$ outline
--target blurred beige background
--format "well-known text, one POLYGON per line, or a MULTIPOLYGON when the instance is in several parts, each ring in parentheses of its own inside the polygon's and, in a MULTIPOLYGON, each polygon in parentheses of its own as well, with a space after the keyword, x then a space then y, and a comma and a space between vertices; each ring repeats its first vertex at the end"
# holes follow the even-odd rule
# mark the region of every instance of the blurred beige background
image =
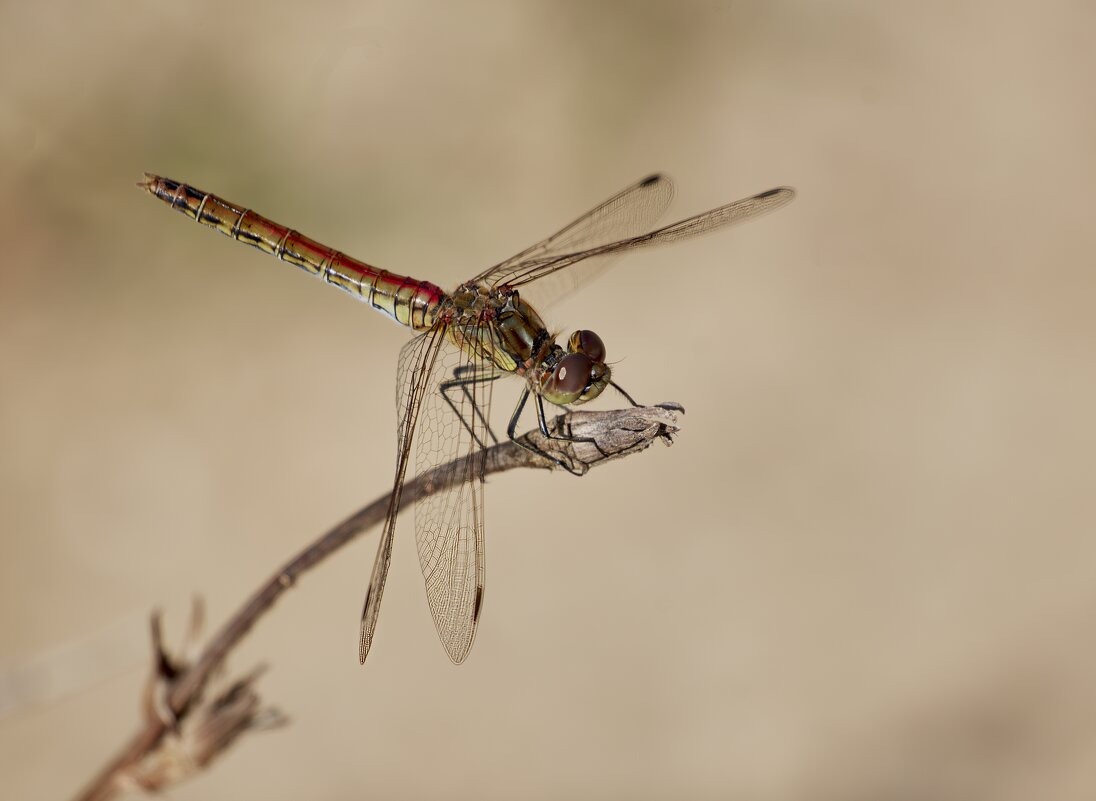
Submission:
MULTIPOLYGON (((434 636, 408 524, 401 528, 377 643, 367 669, 356 664, 358 614, 376 543, 371 535, 306 577, 231 661, 237 671, 268 661, 263 697, 293 716, 291 728, 246 738, 208 773, 171 791, 171 798, 719 799, 1092 799, 1096 793, 1096 562, 1093 199, 1096 186, 1095 11, 1085 3, 403 3, 388 1, 299 4, 128 3, 6 4, 0 9, 0 473, 0 797, 45 800, 71 796, 136 728, 149 610, 162 606, 177 641, 192 593, 202 594, 217 625, 282 561, 330 524, 387 489, 393 468, 393 366, 405 332, 337 292, 171 214, 132 186, 144 169, 187 180, 378 265, 450 286, 532 242, 645 173, 665 169, 679 186, 671 220, 786 182, 800 191, 794 206, 735 231, 633 257, 547 315, 553 327, 594 327, 606 340, 620 380, 642 400, 678 400, 689 410, 679 442, 578 479, 517 472, 490 481, 486 611, 471 659, 454 669, 434 636)), ((504 414, 518 386, 495 391, 504 414)))

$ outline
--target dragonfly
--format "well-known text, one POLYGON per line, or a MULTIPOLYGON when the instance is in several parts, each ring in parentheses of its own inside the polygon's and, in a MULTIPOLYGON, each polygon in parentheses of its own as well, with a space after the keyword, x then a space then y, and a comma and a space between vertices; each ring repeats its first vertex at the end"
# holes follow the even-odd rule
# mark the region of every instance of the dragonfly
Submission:
MULTIPOLYGON (((636 182, 546 238, 446 292, 434 284, 378 269, 227 200, 174 180, 147 173, 138 186, 191 219, 296 266, 359 298, 376 310, 417 333, 400 351, 397 370, 397 455, 395 476, 361 618, 359 657, 363 665, 372 645, 392 553, 401 495, 413 453, 419 475, 463 456, 459 474, 449 488, 417 501, 415 509, 416 544, 430 609, 441 643, 455 664, 465 661, 476 635, 484 597, 484 470, 488 445, 498 441, 489 424, 492 389, 497 379, 510 374, 525 381, 505 433, 524 448, 536 448, 515 432, 530 398, 543 436, 566 438, 548 431, 544 402, 566 409, 591 401, 611 386, 634 406, 638 405, 613 379, 604 341, 590 329, 577 330, 561 345, 529 300, 543 307, 592 278, 623 252, 687 239, 754 218, 790 203, 796 194, 791 187, 777 187, 653 230, 672 199, 674 185, 660 173, 636 182)), ((574 473, 584 471, 545 451, 541 454, 574 473)))

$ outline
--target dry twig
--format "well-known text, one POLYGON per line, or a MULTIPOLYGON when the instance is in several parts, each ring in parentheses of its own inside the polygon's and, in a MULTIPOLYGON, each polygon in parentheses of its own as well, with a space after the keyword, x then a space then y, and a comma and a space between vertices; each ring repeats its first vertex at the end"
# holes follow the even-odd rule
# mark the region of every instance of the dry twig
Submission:
MULTIPOLYGON (((158 614, 153 616, 154 667, 146 695, 144 726, 123 750, 107 764, 78 797, 78 801, 103 801, 132 786, 159 789, 200 769, 248 729, 270 727, 284 721, 276 711, 261 708, 253 683, 258 674, 254 671, 208 702, 202 697, 211 679, 224 664, 227 656, 263 614, 305 572, 384 518, 390 496, 385 495, 346 518, 294 557, 258 589, 209 642, 193 663, 176 662, 169 656, 161 643, 158 614), (184 731, 197 732, 189 737, 181 736, 184 731)), ((569 412, 552 420, 549 427, 553 434, 563 434, 571 439, 550 439, 533 430, 521 437, 528 443, 584 471, 607 461, 643 451, 658 438, 668 444, 678 429, 679 404, 668 404, 604 412, 569 412)), ((485 475, 523 467, 551 469, 556 463, 510 441, 488 448, 485 475)), ((466 458, 460 458, 407 482, 402 498, 404 505, 445 489, 462 476, 466 458)))

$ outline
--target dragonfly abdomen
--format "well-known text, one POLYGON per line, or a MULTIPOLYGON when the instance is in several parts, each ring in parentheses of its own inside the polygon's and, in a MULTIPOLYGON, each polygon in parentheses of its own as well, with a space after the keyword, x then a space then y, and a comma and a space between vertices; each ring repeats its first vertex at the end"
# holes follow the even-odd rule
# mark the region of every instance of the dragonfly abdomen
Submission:
POLYGON ((424 330, 432 326, 445 295, 441 289, 433 284, 390 273, 359 261, 249 210, 241 208, 217 196, 180 182, 146 173, 146 179, 140 185, 155 197, 194 220, 245 244, 251 245, 284 261, 293 264, 358 297, 382 313, 415 330, 424 330))

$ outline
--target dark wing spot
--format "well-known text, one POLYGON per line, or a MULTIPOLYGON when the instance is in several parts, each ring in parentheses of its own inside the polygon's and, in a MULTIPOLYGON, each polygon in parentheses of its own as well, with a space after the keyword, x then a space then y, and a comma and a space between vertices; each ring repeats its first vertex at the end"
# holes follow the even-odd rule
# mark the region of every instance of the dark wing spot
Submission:
POLYGON ((473 623, 477 622, 481 610, 483 595, 483 586, 477 586, 473 612, 473 623))
POLYGON ((372 594, 372 586, 371 584, 367 590, 363 607, 362 616, 364 620, 365 613, 369 606, 369 602, 372 594))
POLYGON ((775 195, 779 194, 784 191, 783 188, 775 188, 759 194, 755 196, 758 199, 763 199, 771 197, 775 195))
POLYGON ((640 187, 646 187, 651 185, 657 182, 662 178, 661 174, 652 174, 640 182, 640 187))

